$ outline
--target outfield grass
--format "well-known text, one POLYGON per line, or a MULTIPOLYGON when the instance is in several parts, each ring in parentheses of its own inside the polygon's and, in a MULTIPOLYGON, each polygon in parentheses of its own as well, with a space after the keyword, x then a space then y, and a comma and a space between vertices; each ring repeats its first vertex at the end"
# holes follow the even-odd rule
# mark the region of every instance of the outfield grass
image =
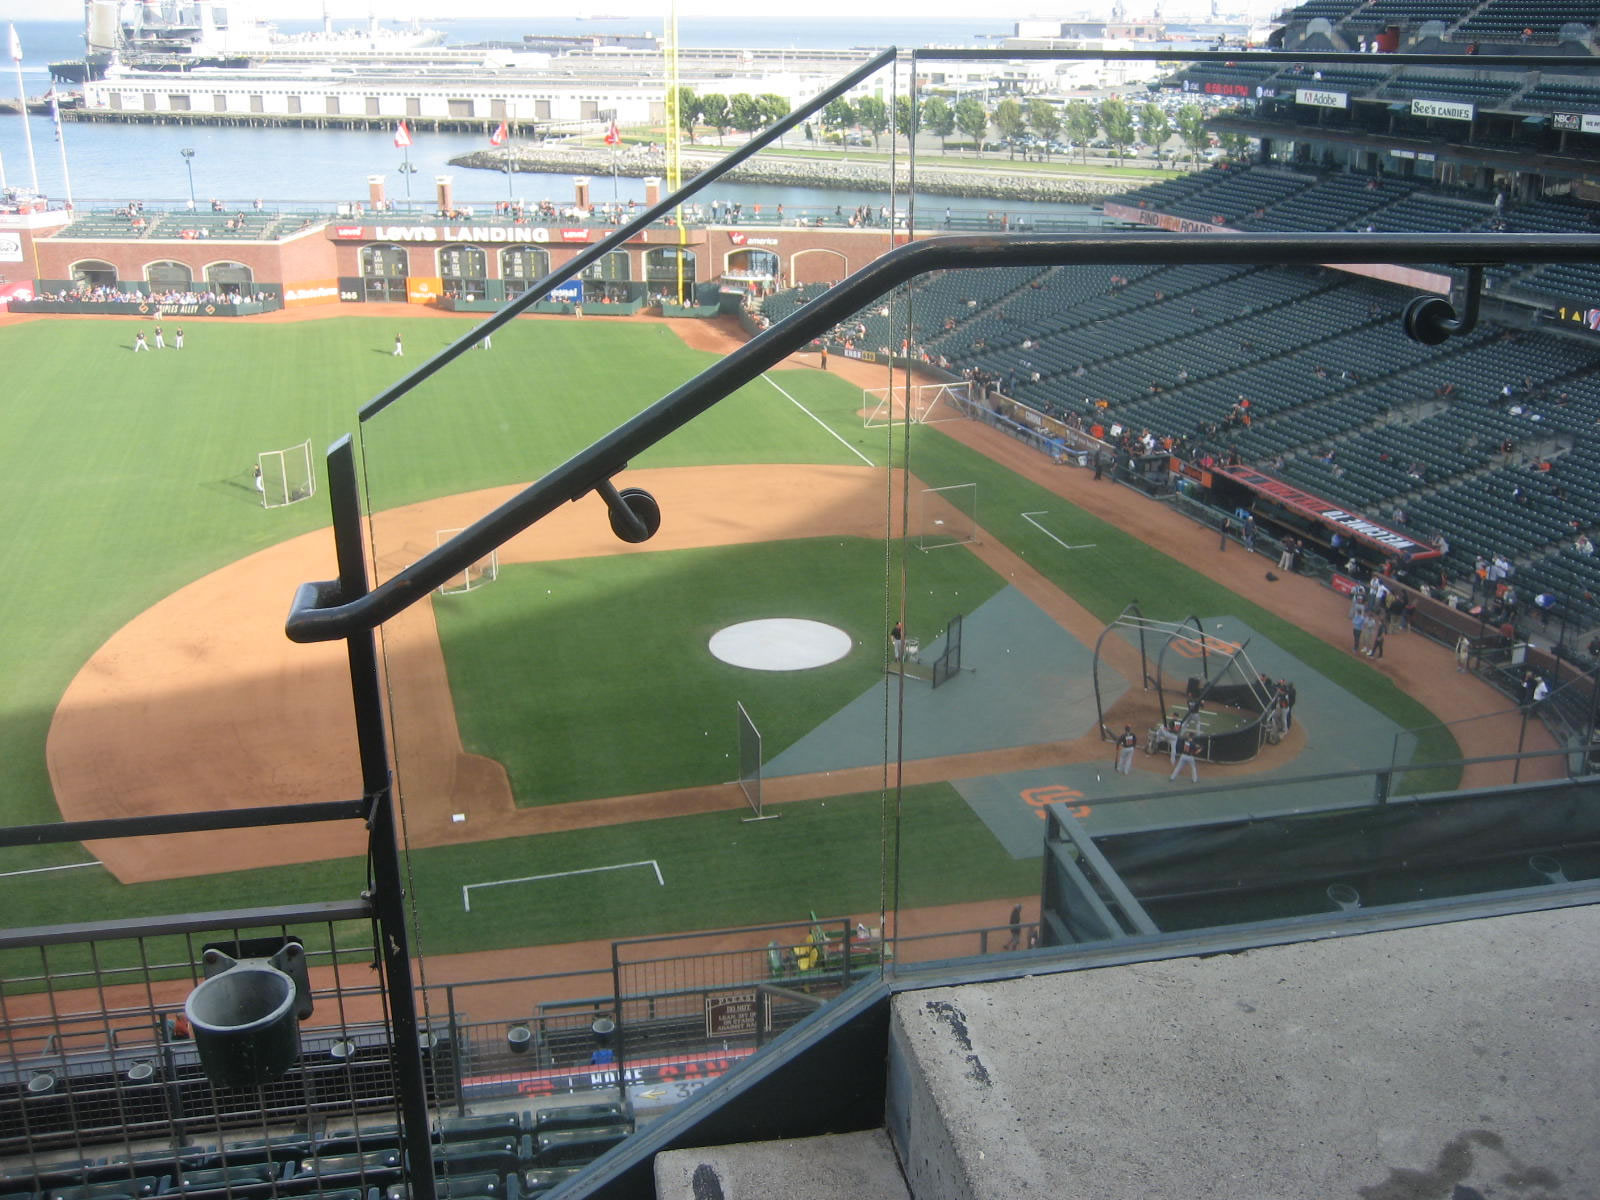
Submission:
MULTIPOLYGON (((772 807, 782 819, 745 823, 737 811, 413 851, 410 858, 423 952, 430 955, 806 919, 807 912, 865 915, 879 910, 882 863, 880 831, 896 819, 876 793, 772 807), (463 908, 462 885, 648 860, 658 863, 666 886, 648 868, 584 875, 472 891, 472 912, 463 908)), ((73 872, 70 886, 44 875, 7 880, 7 924, 27 925, 59 920, 65 889, 97 915, 135 916, 218 908, 220 896, 247 897, 259 904, 348 899, 364 886, 364 860, 344 860, 123 887, 94 869, 73 872)), ((1038 887, 1038 860, 1010 858, 951 786, 938 784, 907 788, 902 802, 902 902, 910 906, 1010 898, 1038 887)), ((49 966, 56 975, 91 967, 88 948, 67 945, 52 953, 49 966)), ((40 970, 37 952, 0 952, 0 977, 17 978, 40 970)), ((133 962, 134 947, 107 943, 95 949, 101 969, 133 962)), ((306 927, 307 944, 314 950, 325 944, 321 930, 306 927)), ((184 961, 184 946, 175 942, 166 961, 184 961)), ((151 962, 162 961, 165 943, 151 942, 151 962)), ((359 945, 363 930, 335 931, 359 945)))
MULTIPOLYGON (((530 805, 731 782, 738 774, 734 706, 740 700, 761 726, 766 757, 777 754, 882 680, 885 645, 884 546, 861 538, 821 538, 506 567, 492 586, 433 601, 465 748, 496 759, 507 768, 518 804, 530 805), (733 622, 796 615, 833 624, 851 635, 856 648, 836 663, 798 673, 753 671, 719 662, 706 648, 712 633, 733 622)), ((1004 586, 1002 580, 973 556, 960 551, 928 556, 907 609, 911 628, 941 629, 952 614, 975 607, 1004 586)))
MULTIPOLYGON (((390 357, 396 321, 348 318, 295 325, 207 324, 188 327, 186 350, 130 354, 134 322, 61 320, 0 328, 10 432, 0 456, 13 530, 3 549, 0 745, 6 823, 56 819, 43 752, 51 712, 74 673, 124 623, 179 587, 261 548, 326 524, 324 500, 266 513, 257 505, 249 473, 257 452, 310 439, 317 449, 356 425, 356 407, 468 328, 462 321, 404 321, 407 359, 390 357)), ((762 834, 724 814, 699 827, 658 822, 537 843, 489 843, 413 855, 416 894, 427 897, 428 951, 598 936, 666 929, 680 919, 719 925, 794 918, 810 908, 868 910, 876 905, 881 812, 867 799, 797 811, 762 834), (444 916, 464 874, 486 878, 535 873, 524 860, 558 854, 577 861, 640 853, 632 840, 674 846, 681 827, 684 873, 702 879, 704 907, 637 911, 626 927, 571 912, 533 913, 491 933, 444 916)), ((711 362, 662 328, 596 320, 520 322, 362 428, 360 443, 371 502, 380 506, 534 477, 711 362)), ((1374 671, 1243 599, 937 433, 916 430, 910 465, 929 485, 978 482, 980 522, 1104 620, 1136 597, 1152 617, 1231 612, 1404 726, 1429 724, 1428 714, 1374 671), (1091 569, 1065 555, 1016 513, 1049 508, 1057 533, 1099 546, 1091 569)), ((781 386, 837 432, 837 438, 761 381, 640 458, 639 465, 751 462, 885 462, 899 431, 861 429, 860 391, 823 372, 784 372, 781 386)), ((239 897, 266 904, 355 894, 361 866, 347 861, 123 888, 95 869, 5 879, 6 925, 221 907, 239 897)), ((909 837, 951 840, 906 845, 906 903, 1019 893, 1037 886, 1036 863, 967 872, 999 848, 947 787, 908 823, 909 837)), ((592 687, 599 676, 563 628, 543 645, 526 629, 488 639, 500 649, 563 655, 555 670, 536 660, 516 677, 555 696, 592 687)), ((655 602, 624 574, 609 617, 627 634, 661 619, 655 602)), ((0 851, 0 871, 84 860, 81 846, 0 851)), ((612 763, 567 763, 551 795, 597 794, 588 773, 612 763)), ((846 625, 882 639, 881 592, 876 607, 843 597, 846 625)), ((965 556, 917 556, 910 567, 918 583, 965 556)), ((686 718, 704 680, 656 703, 686 718)), ((814 715, 799 708, 763 722, 799 735, 814 715)), ((1455 745, 1441 729, 1417 757, 1449 757, 1455 745)), ((605 685, 611 713, 627 707, 627 677, 605 685)), ((492 617, 496 588, 460 599, 492 617)), ((667 766, 688 778, 718 765, 704 760, 667 766)), ((872 546, 870 578, 882 588, 882 547, 872 546)), ((625 573, 655 557, 648 553, 611 560, 625 573)), ((692 573, 668 569, 668 583, 687 588, 692 573)), ((683 639, 707 613, 682 617, 683 639)), ((705 711, 732 710, 724 692, 705 711)), ((530 760, 533 779, 556 768, 530 760)))
MULTIPOLYGON (((0 490, 15 523, 0 552, 0 676, 8 681, 0 706, 0 819, 13 825, 58 819, 43 756, 51 713, 72 676, 104 641, 134 616, 188 582, 272 544, 327 524, 324 498, 269 512, 258 507, 250 472, 258 452, 310 440, 317 456, 336 436, 356 429, 359 406, 469 328, 465 321, 345 319, 278 325, 215 322, 187 327, 187 348, 132 355, 133 321, 39 321, 0 329, 9 435, 0 449, 0 490), (407 358, 390 356, 396 326, 404 330, 407 358)), ((714 361, 660 327, 593 322, 527 321, 496 337, 493 351, 472 354, 383 413, 361 431, 370 503, 380 506, 531 478, 714 361)), ((654 465, 761 461, 858 462, 856 458, 764 384, 758 383, 639 460, 654 465)), ((80 859, 76 846, 0 852, 0 871, 80 859)))

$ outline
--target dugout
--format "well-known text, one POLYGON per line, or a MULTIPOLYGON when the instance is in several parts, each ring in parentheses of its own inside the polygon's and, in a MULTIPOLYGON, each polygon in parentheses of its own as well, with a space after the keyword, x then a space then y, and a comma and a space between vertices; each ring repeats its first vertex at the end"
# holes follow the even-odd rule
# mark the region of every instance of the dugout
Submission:
POLYGON ((1286 532, 1295 536, 1339 568, 1351 557, 1369 570, 1391 561, 1397 565, 1422 562, 1442 557, 1438 548, 1312 493, 1250 467, 1236 465, 1201 468, 1185 465, 1173 458, 1171 470, 1193 481, 1203 489, 1202 499, 1230 514, 1243 510, 1252 512, 1262 533, 1281 538, 1286 532))
POLYGON ((1541 785, 1421 797, 1326 811, 1177 823, 1093 836, 1059 804, 1048 813, 1041 935, 1045 945, 1071 944, 1135 933, 1171 933, 1566 884, 1600 872, 1600 807, 1591 780, 1563 780, 1541 785))

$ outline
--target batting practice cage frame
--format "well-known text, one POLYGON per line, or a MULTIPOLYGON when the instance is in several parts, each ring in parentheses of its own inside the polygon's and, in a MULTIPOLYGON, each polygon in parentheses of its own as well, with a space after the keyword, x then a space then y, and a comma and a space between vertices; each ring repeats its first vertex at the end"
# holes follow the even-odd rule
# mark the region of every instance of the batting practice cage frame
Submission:
POLYGON ((1110 637, 1113 647, 1125 636, 1131 636, 1137 648, 1143 692, 1155 691, 1154 725, 1181 718, 1186 731, 1197 737, 1207 762, 1234 763, 1252 760, 1266 741, 1277 739, 1270 721, 1276 692, 1265 685, 1245 652, 1249 639, 1237 644, 1207 633, 1199 617, 1192 615, 1179 623, 1147 619, 1136 603, 1130 603, 1101 633, 1096 642, 1092 668, 1098 727, 1102 740, 1115 741, 1118 735, 1108 724, 1100 673, 1110 637), (1181 688, 1173 686, 1169 673, 1181 669, 1184 677, 1181 688), (1160 639, 1152 662, 1150 640, 1160 639))

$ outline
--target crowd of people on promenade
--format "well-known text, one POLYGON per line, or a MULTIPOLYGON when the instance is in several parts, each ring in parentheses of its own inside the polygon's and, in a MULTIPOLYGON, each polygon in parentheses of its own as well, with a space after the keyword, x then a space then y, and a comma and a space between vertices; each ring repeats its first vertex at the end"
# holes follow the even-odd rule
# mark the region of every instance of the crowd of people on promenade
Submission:
POLYGON ((133 306, 179 307, 186 306, 236 304, 248 299, 238 294, 207 290, 203 292, 170 289, 165 291, 145 293, 122 289, 114 285, 91 286, 81 284, 71 290, 63 289, 53 293, 41 291, 35 299, 62 303, 119 304, 133 306))

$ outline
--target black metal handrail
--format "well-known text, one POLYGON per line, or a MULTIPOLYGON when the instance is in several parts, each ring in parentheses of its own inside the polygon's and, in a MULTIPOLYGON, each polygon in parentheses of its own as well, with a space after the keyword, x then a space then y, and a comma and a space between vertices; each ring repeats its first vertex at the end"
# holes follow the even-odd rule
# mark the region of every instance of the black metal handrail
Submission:
POLYGON ((1592 262, 1600 258, 1600 234, 1391 234, 1331 233, 1211 234, 1128 234, 976 235, 940 237, 896 247, 774 325, 612 431, 431 552, 371 590, 346 596, 337 581, 307 582, 297 590, 285 629, 291 641, 331 641, 373 628, 401 612, 563 504, 602 488, 634 457, 707 410, 844 319, 910 280, 935 271, 1013 267, 1227 264, 1299 266, 1366 263, 1433 264, 1592 262))

